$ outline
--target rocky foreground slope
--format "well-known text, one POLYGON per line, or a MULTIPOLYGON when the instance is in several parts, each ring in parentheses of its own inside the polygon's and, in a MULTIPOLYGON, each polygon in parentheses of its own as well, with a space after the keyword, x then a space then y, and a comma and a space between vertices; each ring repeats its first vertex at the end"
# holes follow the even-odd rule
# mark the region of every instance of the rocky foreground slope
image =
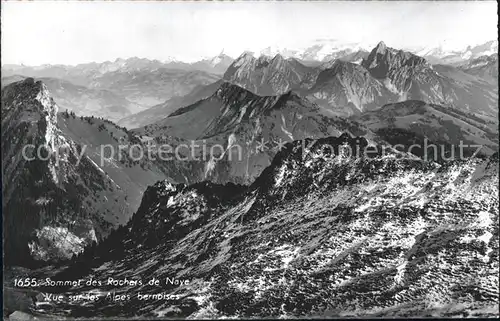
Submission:
POLYGON ((338 138, 298 141, 288 144, 250 187, 204 183, 187 186, 160 182, 147 189, 139 210, 127 226, 116 231, 103 243, 87 252, 53 280, 101 279, 102 284, 94 286, 41 287, 37 290, 63 294, 62 302, 46 302, 38 295, 33 313, 76 317, 133 316, 206 318, 229 317, 262 317, 433 316, 498 316, 498 268, 499 260, 498 199, 498 154, 483 159, 475 158, 441 164, 431 163, 393 151, 385 155, 374 152, 368 157, 349 156, 347 146, 356 151, 368 146, 367 140, 342 135, 338 138), (69 296, 89 293, 98 296, 97 300, 70 301, 69 296), (127 284, 107 284, 110 277, 116 280, 127 279, 127 284), (160 280, 160 285, 151 286, 146 283, 153 277, 160 280), (178 284, 166 285, 167 278, 178 280, 178 284), (144 294, 164 294, 145 300, 144 294))

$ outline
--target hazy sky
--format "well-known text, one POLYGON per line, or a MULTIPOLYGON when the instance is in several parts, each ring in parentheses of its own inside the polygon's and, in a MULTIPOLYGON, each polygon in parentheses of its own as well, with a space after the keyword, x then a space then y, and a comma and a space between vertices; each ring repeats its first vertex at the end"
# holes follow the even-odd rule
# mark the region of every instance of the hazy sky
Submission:
POLYGON ((50 64, 73 64, 92 61, 98 62, 136 56, 164 60, 170 56, 186 60, 192 60, 204 56, 214 56, 223 50, 234 58, 246 50, 259 51, 268 46, 280 46, 293 47, 319 39, 329 38, 343 41, 373 44, 381 40, 391 47, 402 48, 442 45, 446 48, 458 48, 481 43, 497 38, 497 1, 485 2, 392 2, 387 1, 375 2, 207 2, 105 2, 8 2, 2 1, 2 63, 22 63, 27 65, 50 64))

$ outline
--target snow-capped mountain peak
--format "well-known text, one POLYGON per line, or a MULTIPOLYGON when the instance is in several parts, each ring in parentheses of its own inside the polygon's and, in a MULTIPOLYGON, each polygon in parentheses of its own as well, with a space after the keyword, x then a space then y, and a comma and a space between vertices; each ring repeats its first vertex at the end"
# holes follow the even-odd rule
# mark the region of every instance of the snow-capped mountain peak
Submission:
POLYGON ((382 41, 380 41, 375 48, 375 52, 378 53, 384 54, 386 52, 387 48, 386 44, 382 41))
POLYGON ((315 40, 304 44, 285 46, 269 46, 259 51, 259 56, 262 55, 273 57, 279 54, 285 58, 294 58, 309 61, 326 61, 361 50, 366 50, 369 46, 356 43, 345 42, 334 39, 317 39, 315 40))
POLYGON ((448 64, 459 64, 467 60, 477 58, 483 56, 489 56, 498 52, 498 40, 492 40, 482 44, 474 45, 469 45, 462 48, 443 43, 436 46, 430 46, 414 49, 407 49, 412 52, 413 52, 417 55, 428 59, 431 63, 448 64))
POLYGON ((166 58, 161 61, 164 63, 170 63, 175 62, 179 62, 182 61, 172 56, 167 56, 166 58))

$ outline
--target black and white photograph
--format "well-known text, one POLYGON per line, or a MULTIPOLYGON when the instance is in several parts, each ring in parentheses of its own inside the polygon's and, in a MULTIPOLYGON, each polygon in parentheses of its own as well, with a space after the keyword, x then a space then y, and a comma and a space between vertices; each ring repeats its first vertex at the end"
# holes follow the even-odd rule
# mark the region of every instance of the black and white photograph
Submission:
POLYGON ((1 1, 1 131, 3 258, 3 319, 10 321, 39 320, 82 320, 436 318, 499 318, 499 219, 498 2, 492 1, 1 1))

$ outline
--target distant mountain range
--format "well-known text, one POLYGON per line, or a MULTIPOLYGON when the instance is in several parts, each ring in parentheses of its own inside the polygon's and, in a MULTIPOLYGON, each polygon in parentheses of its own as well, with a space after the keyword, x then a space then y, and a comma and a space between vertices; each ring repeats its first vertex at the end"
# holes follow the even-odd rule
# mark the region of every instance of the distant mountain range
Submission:
POLYGON ((373 55, 359 44, 349 44, 327 39, 320 40, 303 49, 267 48, 257 55, 246 52, 235 60, 221 52, 218 56, 190 63, 170 59, 164 62, 139 58, 119 59, 112 62, 80 64, 75 66, 49 65, 34 67, 11 65, 2 65, 2 83, 6 84, 24 77, 42 78, 53 94, 56 101, 61 107, 84 115, 104 117, 131 128, 143 126, 169 114, 173 111, 210 95, 216 86, 211 85, 222 78, 260 95, 277 95, 293 90, 339 115, 348 115, 406 99, 415 99, 443 105, 449 105, 488 114, 495 109, 498 78, 498 57, 491 52, 497 52, 498 46, 496 40, 468 48, 462 52, 447 52, 439 48, 413 50, 422 56, 406 51, 402 52, 385 46, 377 46, 374 50, 390 52, 386 55, 373 55), (451 59, 452 54, 463 58, 452 60, 456 69, 441 66, 451 59))
POLYGON ((136 58, 122 59, 117 59, 113 62, 94 63, 82 64, 74 66, 60 65, 47 65, 35 67, 12 65, 2 65, 2 83, 10 83, 13 77, 32 77, 40 79, 54 79, 45 81, 54 94, 57 102, 62 108, 67 108, 80 114, 98 116, 105 115, 107 119, 117 120, 163 102, 175 96, 183 96, 199 85, 204 85, 216 81, 233 60, 222 53, 219 56, 190 64, 176 61, 162 62, 154 60, 136 58), (98 103, 111 110, 96 111, 94 102, 98 103), (57 89, 64 86, 65 94, 57 89), (52 86, 50 82, 59 82, 52 86), (101 96, 116 96, 105 98, 101 96))
POLYGON ((461 64, 458 68, 469 74, 475 75, 487 80, 491 81, 493 83, 498 83, 498 54, 493 54, 490 56, 481 56, 477 58, 469 60, 465 63, 461 64))
MULTIPOLYGON (((358 52, 369 52, 374 44, 345 42, 334 39, 318 39, 312 43, 294 48, 293 46, 289 48, 283 47, 268 47, 259 51, 257 55, 275 56, 279 54, 286 58, 295 58, 306 62, 315 61, 324 62, 352 55, 358 52)), ((465 61, 487 55, 498 53, 498 40, 492 40, 485 43, 456 50, 443 49, 443 46, 418 48, 402 48, 403 50, 411 52, 424 58, 432 64, 459 64, 465 61)))
POLYGON ((427 59, 430 63, 437 64, 453 64, 451 65, 461 64, 468 60, 477 58, 483 56, 489 56, 493 54, 498 54, 498 40, 493 40, 485 43, 474 46, 468 46, 461 50, 445 50, 441 47, 433 48, 424 48, 414 52, 417 54, 427 59))
MULTIPOLYGON (((96 63, 71 66, 14 67, 2 66, 2 77, 19 77, 52 78, 64 82, 70 86, 79 86, 81 91, 106 90, 118 96, 123 100, 127 100, 124 105, 136 105, 137 107, 122 115, 122 118, 128 115, 163 102, 173 96, 184 95, 200 84, 208 84, 221 78, 220 76, 191 68, 177 69, 154 60, 133 58, 125 60, 119 58, 114 62, 96 63)), ((57 102, 63 107, 82 113, 86 113, 86 95, 79 94, 69 99, 66 98, 57 102), (72 105, 64 102, 68 100, 72 100, 72 105)), ((121 108, 127 108, 122 104, 121 108)), ((89 96, 94 95, 90 92, 89 96)))
POLYGON ((114 72, 131 73, 139 71, 154 71, 160 69, 167 69, 196 70, 214 74, 222 74, 233 60, 233 59, 222 52, 217 56, 203 59, 199 61, 191 63, 184 62, 173 59, 169 59, 165 61, 153 60, 142 58, 134 57, 126 59, 118 58, 114 61, 107 61, 100 63, 94 62, 75 65, 52 65, 30 66, 10 64, 6 64, 2 65, 3 77, 16 74, 34 77, 46 77, 63 78, 81 85, 88 85, 89 79, 96 78, 105 74, 114 72))
POLYGON ((369 47, 358 43, 350 43, 332 39, 318 39, 307 45, 294 49, 290 49, 283 47, 272 46, 261 50, 258 54, 259 55, 271 56, 280 55, 286 58, 295 58, 305 62, 311 62, 315 61, 320 62, 324 62, 352 55, 358 52, 366 52, 369 47))
MULTIPOLYGON (((426 59, 405 51, 393 49, 380 42, 362 61, 360 65, 339 59, 324 63, 316 67, 307 67, 294 58, 286 59, 279 54, 272 58, 264 56, 256 58, 247 53, 237 58, 224 74, 224 79, 261 95, 281 94, 289 90, 294 90, 337 115, 349 115, 376 108, 385 104, 409 99, 426 101, 437 104, 452 106, 472 112, 493 115, 498 112, 498 93, 497 84, 489 74, 485 79, 480 72, 466 73, 468 69, 457 69, 451 66, 431 65, 426 59)), ((491 70, 495 68, 494 62, 496 58, 491 56, 491 70)))

